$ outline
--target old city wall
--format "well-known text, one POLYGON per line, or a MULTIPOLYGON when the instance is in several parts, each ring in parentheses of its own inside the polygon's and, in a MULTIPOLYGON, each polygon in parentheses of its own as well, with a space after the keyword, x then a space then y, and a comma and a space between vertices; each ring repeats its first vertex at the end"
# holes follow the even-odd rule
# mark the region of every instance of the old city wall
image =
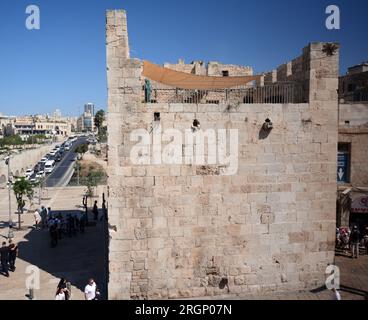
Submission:
MULTIPOLYGON (((129 56, 125 11, 108 11, 107 16, 107 56, 109 99, 109 218, 110 234, 109 257, 109 299, 176 298, 308 289, 323 285, 325 268, 334 260, 336 183, 337 121, 337 78, 338 54, 332 57, 324 57, 321 44, 317 43, 307 47, 310 67, 302 76, 309 79, 309 104, 257 104, 232 106, 212 104, 142 104, 141 85, 142 62, 129 56), (154 113, 160 113, 160 124, 163 130, 174 128, 183 131, 190 129, 194 119, 200 120, 201 130, 216 129, 238 130, 238 170, 232 175, 225 175, 224 168, 218 165, 133 165, 130 155, 137 142, 132 141, 132 131, 142 129, 151 133, 154 127, 154 113), (261 131, 267 117, 274 123, 274 129, 267 134, 261 131)), ((177 147, 182 148, 184 143, 175 142, 177 147)))
MULTIPOLYGON (((22 175, 29 168, 33 168, 37 162, 41 160, 42 157, 46 154, 52 149, 52 145, 46 145, 48 146, 43 146, 36 149, 26 150, 18 154, 12 156, 11 161, 11 172, 16 176, 22 175)), ((4 187, 7 181, 8 169, 4 161, 0 161, 0 187, 4 187)))

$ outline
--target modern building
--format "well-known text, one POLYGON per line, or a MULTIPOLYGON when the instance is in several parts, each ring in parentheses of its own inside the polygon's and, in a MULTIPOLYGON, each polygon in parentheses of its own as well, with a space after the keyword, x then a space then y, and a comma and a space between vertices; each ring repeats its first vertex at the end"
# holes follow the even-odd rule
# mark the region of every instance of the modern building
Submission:
POLYGON ((87 113, 91 114, 94 118, 95 112, 95 107, 93 103, 89 103, 85 104, 84 108, 84 112, 87 113))
POLYGON ((95 129, 94 121, 94 117, 92 113, 90 111, 86 111, 78 118, 77 123, 77 131, 80 132, 93 132, 95 129))

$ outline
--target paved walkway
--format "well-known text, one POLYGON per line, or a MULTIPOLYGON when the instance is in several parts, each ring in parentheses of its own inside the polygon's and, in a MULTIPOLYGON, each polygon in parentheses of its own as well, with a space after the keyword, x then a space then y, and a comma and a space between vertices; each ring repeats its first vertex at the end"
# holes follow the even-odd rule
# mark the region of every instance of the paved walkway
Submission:
MULTIPOLYGON (((72 283, 72 300, 84 300, 83 290, 89 278, 93 277, 100 286, 102 291, 106 291, 104 280, 105 279, 106 253, 104 224, 100 222, 95 226, 87 227, 85 233, 71 238, 64 236, 56 248, 51 248, 48 230, 34 230, 31 226, 34 220, 32 214, 24 214, 22 218, 25 230, 15 232, 15 240, 19 245, 19 256, 16 263, 17 270, 7 278, 0 276, 0 300, 17 300, 28 299, 25 294, 28 294, 26 283, 30 276, 35 275, 34 270, 31 266, 39 267, 40 288, 34 292, 36 300, 53 300, 56 291, 56 287, 61 277, 67 278, 72 283)), ((59 212, 63 215, 80 210, 79 203, 84 192, 84 188, 68 188, 51 191, 51 197, 47 205, 50 204, 55 212, 59 212), (61 210, 64 206, 68 210, 61 210)), ((3 240, 7 232, 7 228, 0 230, 3 240)))
MULTIPOLYGON (((37 300, 54 300, 56 285, 61 277, 67 277, 72 283, 73 300, 84 299, 82 290, 88 278, 93 277, 101 285, 105 276, 107 262, 106 259, 104 227, 100 222, 97 226, 87 228, 85 234, 72 238, 66 238, 62 239, 59 246, 53 250, 50 246, 48 231, 36 231, 32 229, 27 229, 16 233, 16 242, 20 243, 20 256, 17 261, 17 269, 15 273, 11 273, 10 278, 0 277, 0 300, 8 299, 15 300, 27 299, 26 279, 30 275, 25 272, 30 265, 37 265, 40 269, 40 277, 41 289, 34 292, 37 300)), ((337 255, 335 263, 340 269, 341 275, 341 295, 343 300, 363 300, 368 293, 368 255, 363 255, 358 259, 354 259, 341 255, 337 255)), ((49 205, 56 211, 65 214, 79 210, 85 188, 79 188, 50 189, 48 199, 44 205, 49 205)), ((260 300, 333 300, 333 295, 327 290, 318 290, 314 292, 297 292, 257 296, 233 296, 211 297, 217 299, 260 300)), ((0 234, 7 236, 7 228, 1 228, 6 226, 6 201, 6 192, 0 190, 0 222, 0 234)), ((31 226, 33 222, 33 214, 25 214, 22 219, 25 226, 31 226)), ((203 300, 209 300, 205 296, 203 300)))

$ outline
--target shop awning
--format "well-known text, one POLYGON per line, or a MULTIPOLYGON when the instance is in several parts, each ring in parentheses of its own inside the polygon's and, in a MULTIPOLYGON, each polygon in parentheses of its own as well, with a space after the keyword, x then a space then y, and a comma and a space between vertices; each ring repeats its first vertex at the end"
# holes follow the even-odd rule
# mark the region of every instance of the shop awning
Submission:
POLYGON ((351 208, 351 212, 354 213, 367 213, 368 215, 368 197, 366 194, 365 196, 357 197, 352 203, 351 208))
POLYGON ((246 85, 251 82, 260 79, 261 75, 251 76, 218 77, 212 76, 200 76, 172 70, 167 68, 165 68, 147 61, 143 61, 143 76, 149 79, 171 87, 182 89, 195 89, 206 90, 222 89, 233 88, 246 85))

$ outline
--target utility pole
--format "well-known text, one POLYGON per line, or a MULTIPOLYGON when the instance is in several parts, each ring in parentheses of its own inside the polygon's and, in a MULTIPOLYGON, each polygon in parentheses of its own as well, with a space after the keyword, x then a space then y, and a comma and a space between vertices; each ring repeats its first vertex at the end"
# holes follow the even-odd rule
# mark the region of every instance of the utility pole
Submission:
POLYGON ((10 164, 10 153, 9 155, 6 159, 5 157, 5 164, 7 165, 8 169, 8 191, 9 209, 9 224, 8 235, 8 239, 10 239, 14 238, 13 230, 12 229, 13 225, 12 218, 11 199, 11 180, 10 175, 11 177, 10 164))

